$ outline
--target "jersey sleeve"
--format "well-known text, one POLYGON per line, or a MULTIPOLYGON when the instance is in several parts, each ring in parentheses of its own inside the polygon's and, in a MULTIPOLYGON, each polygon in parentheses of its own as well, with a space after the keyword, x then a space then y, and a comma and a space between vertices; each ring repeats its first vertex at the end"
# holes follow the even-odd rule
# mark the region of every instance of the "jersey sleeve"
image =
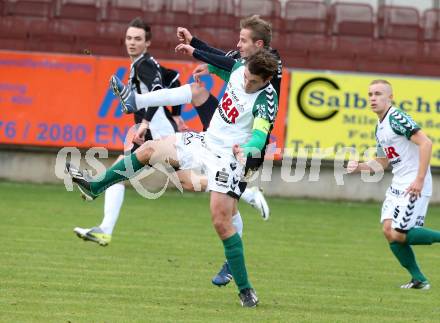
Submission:
POLYGON ((278 99, 275 91, 272 87, 268 87, 258 96, 253 109, 254 120, 252 134, 249 141, 242 145, 245 157, 253 156, 257 152, 261 152, 266 144, 268 135, 273 127, 278 108, 278 99))
POLYGON ((235 59, 222 55, 218 55, 200 50, 196 49, 193 52, 193 57, 208 64, 212 65, 218 68, 231 72, 236 61, 235 59))
POLYGON ((149 59, 142 62, 136 69, 136 74, 139 79, 146 85, 149 91, 152 91, 163 88, 162 79, 162 74, 160 68, 153 61, 149 59))
POLYGON ((208 64, 208 69, 209 73, 215 74, 216 75, 222 79, 222 80, 226 82, 229 80, 231 73, 216 67, 212 65, 208 64))
POLYGON ((180 86, 180 84, 179 79, 180 75, 177 71, 170 69, 167 68, 161 65, 160 64, 160 69, 162 76, 162 83, 163 87, 167 88, 171 88, 175 87, 176 82, 179 82, 179 85, 176 86, 180 86))
POLYGON ((218 55, 226 56, 227 53, 219 49, 213 47, 209 45, 203 41, 197 38, 198 37, 193 37, 190 43, 191 46, 197 49, 212 53, 218 55))
POLYGON ((261 92, 254 104, 253 111, 254 118, 259 118, 267 120, 271 124, 273 124, 278 110, 278 97, 273 87, 268 86, 265 90, 261 92))
POLYGON ((420 130, 420 128, 415 121, 413 121, 411 117, 407 114, 400 110, 394 110, 390 115, 389 119, 390 125, 392 129, 396 134, 404 136, 409 140, 413 134, 420 130))

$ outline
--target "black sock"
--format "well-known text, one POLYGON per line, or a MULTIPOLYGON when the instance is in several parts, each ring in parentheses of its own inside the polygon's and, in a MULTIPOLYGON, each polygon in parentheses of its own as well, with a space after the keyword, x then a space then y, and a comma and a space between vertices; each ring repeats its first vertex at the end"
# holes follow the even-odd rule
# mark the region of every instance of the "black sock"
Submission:
POLYGON ((209 126, 210 122, 219 102, 218 102, 217 98, 210 94, 208 98, 203 104, 199 106, 195 106, 195 108, 198 114, 200 119, 203 126, 203 131, 206 131, 209 126))

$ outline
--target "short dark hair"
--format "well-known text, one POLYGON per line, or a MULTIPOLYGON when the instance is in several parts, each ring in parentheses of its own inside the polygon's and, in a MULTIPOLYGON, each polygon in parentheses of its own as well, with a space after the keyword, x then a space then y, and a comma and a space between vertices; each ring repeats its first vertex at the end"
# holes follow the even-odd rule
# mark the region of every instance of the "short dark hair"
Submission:
POLYGON ((145 39, 146 41, 150 41, 152 37, 151 27, 139 17, 136 17, 129 23, 127 29, 130 27, 133 27, 143 29, 145 32, 145 39))
POLYGON ((258 40, 262 40, 265 48, 270 47, 272 36, 272 28, 270 23, 262 19, 261 19, 259 15, 254 15, 249 17, 245 18, 240 21, 240 29, 248 29, 252 31, 252 35, 251 37, 254 42, 258 40))
POLYGON ((263 80, 267 80, 270 77, 276 74, 278 69, 278 61, 276 57, 271 53, 265 49, 261 49, 247 58, 246 65, 250 73, 256 75, 260 76, 263 80))

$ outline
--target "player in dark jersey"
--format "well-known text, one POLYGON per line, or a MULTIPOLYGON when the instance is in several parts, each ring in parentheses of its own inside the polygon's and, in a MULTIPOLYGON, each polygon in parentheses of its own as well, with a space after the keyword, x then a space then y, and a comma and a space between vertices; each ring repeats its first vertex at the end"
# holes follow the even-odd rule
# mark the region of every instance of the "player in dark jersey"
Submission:
MULTIPOLYGON (((164 88, 180 87, 179 73, 161 66, 148 52, 152 37, 151 28, 139 18, 136 18, 129 23, 126 33, 125 42, 127 52, 131 60, 129 80, 129 85, 134 92, 141 94, 164 88)), ((134 115, 134 123, 138 126, 131 141, 127 142, 124 151, 133 152, 146 141, 174 134, 178 131, 186 131, 186 126, 180 116, 181 106, 172 106, 172 112, 161 106, 137 111, 134 115)), ((102 223, 98 226, 90 228, 77 227, 73 231, 82 239, 99 243, 103 247, 110 243, 113 230, 119 215, 124 198, 125 188, 124 183, 118 183, 108 188, 105 193, 104 212, 102 223)), ((122 154, 117 158, 116 162, 123 158, 122 154)))

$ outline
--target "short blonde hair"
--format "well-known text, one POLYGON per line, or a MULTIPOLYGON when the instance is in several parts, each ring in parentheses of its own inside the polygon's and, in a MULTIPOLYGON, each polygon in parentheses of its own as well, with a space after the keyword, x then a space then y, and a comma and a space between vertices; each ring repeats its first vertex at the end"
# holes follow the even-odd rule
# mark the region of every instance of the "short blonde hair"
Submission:
POLYGON ((249 29, 252 33, 251 37, 253 42, 260 40, 262 40, 265 48, 270 47, 272 36, 272 28, 270 23, 262 19, 261 19, 259 15, 255 15, 245 18, 240 21, 240 29, 249 29))
POLYGON ((391 83, 384 79, 377 79, 372 81, 371 81, 370 85, 379 84, 385 84, 391 87, 392 87, 391 83))

